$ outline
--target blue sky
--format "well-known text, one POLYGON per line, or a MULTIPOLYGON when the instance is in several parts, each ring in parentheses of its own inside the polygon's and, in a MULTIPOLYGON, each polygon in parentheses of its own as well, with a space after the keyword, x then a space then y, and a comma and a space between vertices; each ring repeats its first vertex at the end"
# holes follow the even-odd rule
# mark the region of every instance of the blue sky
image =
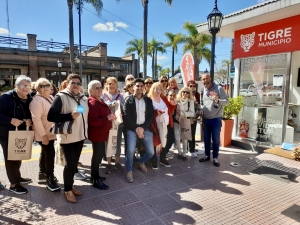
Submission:
MULTIPOLYGON (((108 55, 122 57, 124 54, 127 42, 135 38, 142 38, 143 32, 143 8, 140 0, 122 0, 119 2, 112 0, 103 0, 104 7, 99 18, 92 6, 85 3, 82 16, 82 44, 85 45, 95 46, 100 42, 108 43, 108 55)), ((62 42, 68 43, 68 15, 67 0, 8 0, 9 22, 10 37, 26 38, 26 33, 36 34, 38 40, 62 42)), ((173 0, 172 8, 163 0, 149 0, 148 31, 148 42, 154 37, 157 41, 166 42, 165 32, 179 33, 186 33, 182 28, 185 21, 197 23, 206 21, 206 17, 212 10, 214 6, 214 0, 173 0)), ((264 1, 265 0, 218 0, 218 9, 225 15, 254 5, 264 1)), ((216 45, 216 63, 219 64, 224 59, 229 59, 230 55, 230 39, 224 39, 216 45)), ((8 36, 6 6, 6 0, 0 0, 0 36, 8 36)), ((158 64, 165 68, 171 68, 171 50, 169 47, 166 54, 159 55, 159 59, 158 64)), ((74 21, 75 43, 78 43, 78 12, 74 7, 74 21)), ((175 53, 175 68, 179 65, 183 54, 182 50, 182 46, 179 46, 177 55, 175 53)), ((209 69, 209 64, 204 61, 200 63, 200 70, 209 69)), ((148 61, 148 75, 151 75, 151 57, 148 61)), ((9 46, 1 45, 5 47, 9 46)))

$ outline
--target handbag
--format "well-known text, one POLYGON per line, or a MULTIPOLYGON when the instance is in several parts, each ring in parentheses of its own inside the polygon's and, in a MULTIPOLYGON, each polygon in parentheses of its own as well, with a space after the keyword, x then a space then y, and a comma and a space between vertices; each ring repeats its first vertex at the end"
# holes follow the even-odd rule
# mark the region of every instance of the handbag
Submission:
POLYGON ((157 122, 157 125, 160 139, 162 147, 165 147, 167 140, 167 132, 168 134, 167 126, 164 119, 163 115, 160 115, 160 122, 157 122))
POLYGON ((64 154, 59 142, 57 141, 56 140, 54 145, 55 149, 55 164, 58 165, 65 167, 64 166, 66 165, 65 158, 64 154))
POLYGON ((183 140, 192 140, 191 125, 190 119, 186 118, 180 118, 179 122, 180 126, 180 138, 183 140))
POLYGON ((73 120, 71 121, 70 121, 54 123, 53 124, 50 130, 51 133, 56 134, 72 134, 72 126, 74 122, 74 120, 73 120))
POLYGON ((106 146, 106 157, 111 157, 111 156, 116 154, 117 146, 117 139, 118 131, 118 127, 114 121, 112 121, 112 125, 113 125, 109 132, 109 135, 108 140, 106 146))
POLYGON ((34 137, 34 131, 30 131, 28 125, 26 130, 18 131, 18 127, 17 126, 15 131, 9 131, 8 146, 8 155, 7 159, 10 160, 27 160, 31 159, 32 150, 32 146, 34 137))

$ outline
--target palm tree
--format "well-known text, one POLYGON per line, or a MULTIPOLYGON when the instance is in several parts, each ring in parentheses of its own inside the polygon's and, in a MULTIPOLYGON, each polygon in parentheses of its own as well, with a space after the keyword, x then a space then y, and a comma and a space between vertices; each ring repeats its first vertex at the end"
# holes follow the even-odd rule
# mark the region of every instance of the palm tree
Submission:
POLYGON ((165 43, 164 47, 172 47, 172 60, 171 75, 173 78, 174 74, 174 54, 177 53, 178 49, 177 45, 183 42, 184 40, 182 34, 178 33, 179 34, 174 34, 170 32, 165 32, 166 38, 167 36, 168 41, 169 42, 165 43))
POLYGON ((195 68, 194 67, 194 72, 196 80, 198 79, 199 75, 199 65, 203 58, 207 61, 209 62, 211 57, 211 52, 209 48, 206 46, 211 44, 212 39, 211 35, 199 33, 198 32, 194 23, 186 22, 185 22, 183 26, 184 29, 186 29, 189 35, 184 37, 185 41, 185 44, 183 49, 184 53, 188 51, 189 50, 191 51, 194 58, 195 68))
POLYGON ((159 42, 152 38, 148 45, 148 53, 152 58, 152 72, 153 78, 157 78, 157 71, 156 67, 157 63, 157 53, 159 52, 164 53, 166 52, 164 46, 163 48, 164 43, 163 42, 159 42))
MULTIPOLYGON (((148 29, 147 31, 148 17, 148 6, 149 0, 141 0, 144 8, 144 15, 143 32, 143 52, 144 50, 143 57, 143 74, 144 78, 147 77, 147 57, 148 49, 147 45, 148 45, 147 35, 148 29)), ((172 1, 173 0, 165 0, 165 2, 169 4, 171 7, 172 1)))
POLYGON ((141 39, 134 39, 130 41, 128 41, 126 45, 128 46, 126 50, 125 51, 125 55, 135 53, 137 53, 138 59, 138 68, 140 64, 140 58, 142 57, 143 51, 143 40, 141 39))
MULTIPOLYGON (((68 9, 69 21, 69 46, 70 56, 71 72, 74 73, 75 73, 74 54, 74 39, 73 20, 73 4, 76 3, 87 3, 92 4, 93 7, 99 15, 103 7, 103 3, 102 0, 67 0, 68 9)), ((118 1, 120 0, 116 0, 118 1)))

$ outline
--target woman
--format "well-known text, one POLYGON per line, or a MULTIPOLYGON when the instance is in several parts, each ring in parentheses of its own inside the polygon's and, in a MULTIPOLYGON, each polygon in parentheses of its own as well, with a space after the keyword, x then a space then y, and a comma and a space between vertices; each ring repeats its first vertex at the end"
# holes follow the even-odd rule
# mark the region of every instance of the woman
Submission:
POLYGON ((66 134, 57 134, 57 138, 63 151, 65 158, 66 164, 63 172, 64 186, 65 196, 68 202, 72 203, 76 203, 77 201, 75 196, 79 196, 83 193, 73 187, 74 179, 74 174, 78 172, 77 165, 79 160, 83 145, 85 139, 87 139, 87 131, 88 123, 87 125, 88 110, 88 101, 86 97, 80 92, 82 81, 80 76, 76 74, 70 74, 67 78, 68 85, 66 89, 58 93, 55 97, 52 105, 49 111, 47 120, 53 122, 58 123, 62 123, 72 121, 72 131, 66 134))
MULTIPOLYGON (((154 109, 154 119, 155 117, 154 123, 155 123, 161 122, 161 118, 162 116, 168 129, 173 128, 173 122, 172 115, 176 107, 176 106, 175 102, 170 103, 164 94, 163 86, 161 83, 157 82, 152 85, 152 86, 148 95, 148 97, 152 99, 152 101, 154 109)), ((167 149, 166 146, 162 146, 162 151, 160 154, 160 164, 166 167, 170 167, 170 165, 166 159, 166 155, 168 151, 168 147, 167 149)), ((156 151, 153 152, 155 152, 151 160, 152 167, 153 169, 157 169, 158 168, 157 163, 157 158, 156 151)), ((168 140, 168 135, 167 138, 168 140)))
POLYGON ((58 92, 58 90, 56 86, 55 86, 52 82, 51 87, 50 95, 54 97, 58 92))
POLYGON ((165 76, 162 76, 159 80, 159 81, 163 86, 163 88, 165 96, 167 96, 168 92, 168 77, 164 75, 165 76))
POLYGON ((145 81, 145 94, 147 95, 148 94, 153 83, 153 80, 151 78, 147 78, 145 81))
POLYGON ((197 123, 197 119, 200 115, 200 94, 201 93, 197 92, 196 82, 192 80, 188 81, 187 85, 191 90, 194 103, 195 114, 194 115, 191 119, 192 120, 191 125, 192 140, 188 141, 189 143, 189 150, 191 154, 191 157, 197 158, 197 154, 195 151, 195 138, 197 123))
POLYGON ((15 89, 4 94, 0 98, 0 143, 2 147, 4 156, 6 170, 8 178, 11 184, 9 190, 11 192, 18 194, 23 194, 28 193, 28 190, 20 184, 26 184, 31 182, 31 179, 27 178, 22 178, 20 172, 21 160, 7 160, 8 152, 8 141, 9 131, 14 131, 16 127, 20 130, 26 130, 26 127, 32 126, 31 114, 29 109, 29 105, 33 98, 30 96, 31 86, 31 79, 24 75, 20 75, 15 82, 15 89))
POLYGON ((169 80, 168 85, 168 91, 172 90, 177 94, 179 90, 177 82, 175 78, 173 77, 172 76, 169 80))
MULTIPOLYGON (((118 86, 117 79, 113 77, 108 77, 106 81, 105 87, 105 91, 102 95, 102 99, 109 107, 112 113, 115 113, 118 106, 117 100, 118 101, 119 101, 121 109, 123 108, 124 100, 123 96, 118 92, 118 86)), ((106 169, 105 174, 109 174, 112 170, 115 167, 119 172, 123 172, 123 169, 120 163, 121 147, 122 132, 123 130, 124 124, 122 123, 118 125, 117 143, 115 159, 115 166, 113 167, 111 163, 111 157, 107 157, 107 161, 108 163, 106 169)), ((115 115, 118 116, 123 116, 121 115, 115 115)))
POLYGON ((132 82, 127 82, 127 83, 123 91, 122 96, 123 94, 123 99, 127 99, 125 98, 132 94, 134 93, 134 88, 133 90, 134 83, 132 82))
POLYGON ((103 190, 109 189, 109 187, 105 184, 103 182, 106 178, 99 176, 99 166, 105 154, 105 142, 108 141, 109 131, 113 125, 111 121, 115 119, 115 115, 111 113, 109 108, 101 98, 102 92, 102 86, 100 82, 96 80, 92 80, 94 81, 89 82, 88 87, 89 96, 88 101, 89 108, 88 121, 89 125, 88 128, 88 138, 92 143, 93 149, 93 153, 91 161, 91 182, 93 183, 93 187, 103 190))
POLYGON ((51 91, 51 83, 47 79, 43 78, 39 78, 35 84, 35 88, 37 92, 29 106, 31 112, 33 124, 33 129, 35 132, 34 139, 38 142, 41 147, 41 154, 40 158, 39 163, 40 170, 38 180, 39 183, 46 182, 46 187, 51 191, 61 190, 59 189, 62 188, 58 185, 54 175, 54 163, 55 153, 54 142, 56 138, 56 135, 51 133, 50 130, 52 126, 52 122, 47 121, 47 116, 50 108, 54 98, 50 95, 51 91))
POLYGON ((68 82, 69 81, 66 80, 62 81, 59 88, 59 92, 67 88, 68 84, 68 82))
POLYGON ((177 146, 178 150, 178 154, 177 158, 183 160, 183 161, 187 160, 186 155, 187 149, 187 145, 188 141, 186 140, 182 140, 183 147, 183 151, 181 151, 180 140, 181 139, 180 134, 180 127, 179 122, 180 118, 190 118, 194 116, 194 103, 191 91, 188 87, 183 87, 179 92, 177 95, 177 106, 175 114, 174 124, 174 128, 175 142, 177 146))

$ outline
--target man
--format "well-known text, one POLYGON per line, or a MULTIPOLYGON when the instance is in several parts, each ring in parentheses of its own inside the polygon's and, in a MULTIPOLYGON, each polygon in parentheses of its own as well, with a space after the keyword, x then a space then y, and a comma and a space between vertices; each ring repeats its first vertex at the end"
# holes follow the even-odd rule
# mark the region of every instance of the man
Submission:
POLYGON ((201 95, 203 103, 202 107, 204 132, 204 138, 205 156, 198 161, 201 162, 210 161, 210 154, 211 138, 213 142, 213 162, 214 166, 219 167, 220 165, 218 159, 220 140, 220 133, 222 124, 223 108, 225 106, 228 104, 228 98, 223 88, 219 85, 218 85, 211 81, 211 77, 208 73, 202 74, 202 81, 204 85, 204 94, 201 95))
POLYGON ((138 77, 134 82, 134 94, 127 97, 124 106, 124 122, 127 129, 127 142, 126 165, 126 181, 132 184, 133 180, 132 168, 137 139, 140 138, 144 145, 146 153, 140 158, 139 162, 139 166, 142 172, 147 172, 147 169, 144 163, 154 155, 153 135, 150 129, 151 124, 154 118, 154 110, 152 100, 145 95, 143 95, 144 87, 144 81, 138 77))

